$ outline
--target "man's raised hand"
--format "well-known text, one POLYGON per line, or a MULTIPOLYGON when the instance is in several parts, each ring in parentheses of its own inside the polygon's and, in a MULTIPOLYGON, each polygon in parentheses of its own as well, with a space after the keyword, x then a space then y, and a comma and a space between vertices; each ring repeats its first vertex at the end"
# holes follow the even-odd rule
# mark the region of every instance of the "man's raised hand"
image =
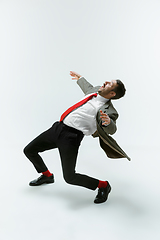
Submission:
POLYGON ((70 75, 72 76, 72 80, 78 80, 81 76, 81 75, 73 71, 70 71, 70 75))

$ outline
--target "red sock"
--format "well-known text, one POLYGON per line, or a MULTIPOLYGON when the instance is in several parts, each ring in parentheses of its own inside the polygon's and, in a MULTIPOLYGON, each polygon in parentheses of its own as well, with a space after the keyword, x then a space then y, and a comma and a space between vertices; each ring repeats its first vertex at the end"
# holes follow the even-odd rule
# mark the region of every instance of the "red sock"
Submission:
POLYGON ((51 174, 49 170, 46 171, 41 173, 44 175, 48 177, 52 176, 52 172, 51 174))
POLYGON ((105 181, 101 181, 99 180, 98 188, 103 188, 107 187, 108 182, 105 181))

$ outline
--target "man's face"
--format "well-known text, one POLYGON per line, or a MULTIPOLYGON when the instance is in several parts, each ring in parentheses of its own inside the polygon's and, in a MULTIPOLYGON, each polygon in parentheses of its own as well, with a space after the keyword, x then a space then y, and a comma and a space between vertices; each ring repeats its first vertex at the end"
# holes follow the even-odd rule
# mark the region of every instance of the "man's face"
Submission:
POLYGON ((101 96, 109 99, 115 95, 115 93, 116 92, 112 91, 117 85, 117 81, 115 80, 113 80, 109 82, 107 81, 105 82, 102 87, 100 87, 98 91, 99 95, 101 95, 101 96))

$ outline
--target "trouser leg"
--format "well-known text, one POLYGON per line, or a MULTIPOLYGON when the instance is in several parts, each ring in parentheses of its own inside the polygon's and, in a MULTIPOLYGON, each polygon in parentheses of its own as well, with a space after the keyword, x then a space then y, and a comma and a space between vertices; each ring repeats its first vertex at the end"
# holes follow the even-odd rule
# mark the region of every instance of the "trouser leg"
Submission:
POLYGON ((75 171, 76 163, 78 152, 79 146, 82 139, 83 138, 79 135, 74 133, 74 134, 70 132, 62 132, 60 137, 60 146, 58 146, 58 147, 60 154, 64 178, 67 183, 80 186, 85 187, 89 189, 94 190, 98 187, 99 180, 88 176, 83 174, 77 173, 75 171))
POLYGON ((57 122, 49 129, 41 134, 25 147, 24 152, 28 159, 32 162, 38 173, 47 171, 48 170, 43 160, 39 154, 41 152, 52 149, 58 147, 61 159, 62 166, 64 179, 67 183, 80 186, 85 187, 89 189, 94 190, 98 187, 99 180, 96 179, 83 174, 76 173, 75 170, 78 151, 80 143, 83 138, 83 134, 79 131, 77 132, 71 128, 67 126, 62 123, 57 122))
POLYGON ((56 122, 51 128, 41 134, 28 144, 24 149, 24 153, 26 156, 33 164, 38 173, 44 172, 48 170, 42 158, 39 154, 41 152, 55 148, 57 148, 56 141, 56 137, 57 137, 55 133, 56 133, 56 122))

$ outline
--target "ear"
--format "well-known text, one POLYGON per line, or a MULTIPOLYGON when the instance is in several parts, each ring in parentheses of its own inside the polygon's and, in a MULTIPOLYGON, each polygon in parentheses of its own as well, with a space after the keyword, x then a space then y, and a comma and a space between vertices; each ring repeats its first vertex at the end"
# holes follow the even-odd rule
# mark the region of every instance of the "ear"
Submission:
POLYGON ((117 94, 113 91, 111 91, 110 94, 111 98, 112 98, 117 94))

